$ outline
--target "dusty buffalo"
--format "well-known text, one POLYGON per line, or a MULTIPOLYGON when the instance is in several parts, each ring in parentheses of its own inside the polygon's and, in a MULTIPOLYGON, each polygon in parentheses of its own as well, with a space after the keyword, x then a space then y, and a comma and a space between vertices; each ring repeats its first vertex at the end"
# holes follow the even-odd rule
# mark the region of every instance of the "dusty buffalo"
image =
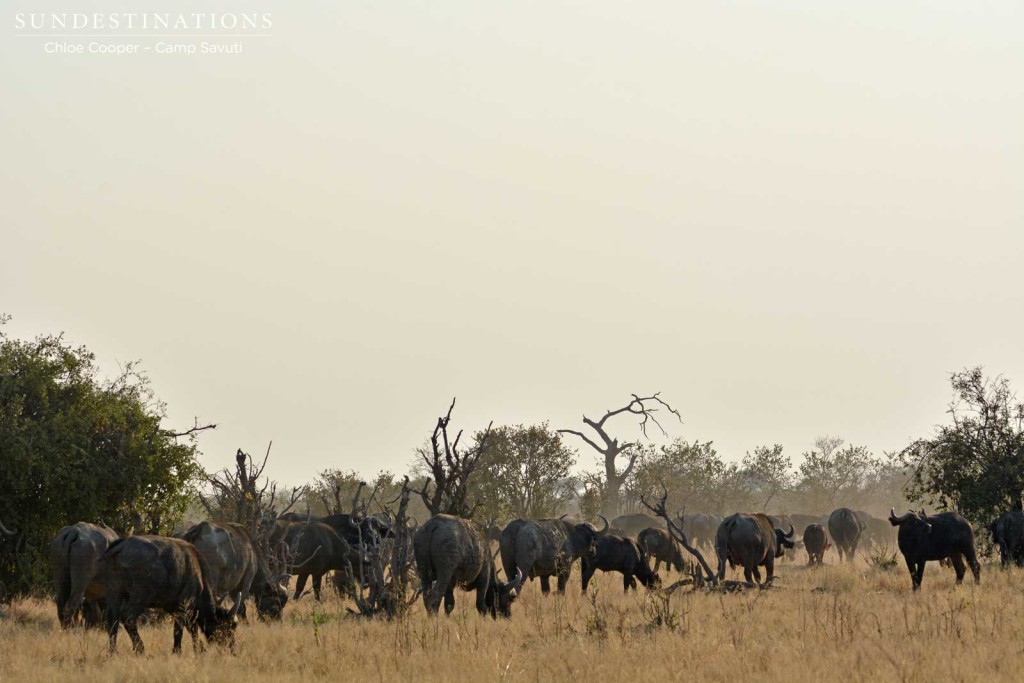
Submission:
POLYGON ((977 560, 973 530, 969 522, 956 512, 947 512, 929 516, 922 512, 910 512, 898 518, 892 508, 889 519, 891 525, 898 527, 898 546, 904 557, 912 579, 913 589, 918 590, 921 585, 926 561, 939 561, 948 558, 956 571, 956 583, 961 583, 965 573, 964 557, 971 568, 976 583, 980 582, 980 566, 977 560))
POLYGON ((649 528, 640 532, 637 541, 638 546, 651 558, 655 559, 654 571, 657 572, 662 562, 681 573, 684 569, 683 556, 677 543, 672 539, 667 530, 659 528, 649 528))
POLYGON ((80 612, 86 626, 101 626, 104 594, 103 582, 99 574, 100 560, 111 544, 118 539, 118 535, 107 527, 84 522, 61 528, 51 545, 50 552, 54 573, 55 599, 59 621, 62 627, 66 628, 74 624, 80 612))
POLYGON ((989 526, 993 543, 999 548, 1002 567, 1008 567, 1011 561, 1018 566, 1024 566, 1024 512, 1018 509, 1005 512, 989 526))
POLYGON ((828 524, 828 531, 836 548, 841 560, 845 559, 852 562, 859 542, 866 527, 864 521, 857 516, 853 510, 844 507, 834 510, 829 517, 828 524))
POLYGON ((597 569, 607 572, 616 571, 623 575, 624 590, 628 592, 629 588, 636 588, 636 580, 648 587, 660 584, 660 578, 649 566, 647 553, 632 538, 608 535, 597 539, 591 552, 586 553, 581 557, 582 588, 585 593, 590 580, 597 569))
POLYGON ((517 572, 511 581, 504 583, 497 579, 493 558, 487 541, 471 521, 447 515, 436 515, 414 533, 413 544, 417 573, 420 579, 426 612, 433 614, 437 612, 443 598, 446 613, 450 614, 454 607, 454 588, 458 585, 467 591, 476 590, 476 609, 484 615, 511 617, 511 605, 517 597, 523 578, 522 571, 517 572))
POLYGON ((865 511, 855 511, 856 516, 860 519, 864 526, 864 530, 861 540, 867 547, 892 545, 894 541, 894 530, 887 520, 876 517, 865 511))
POLYGON ((766 568, 766 585, 773 580, 775 559, 783 557, 785 548, 794 548, 793 538, 795 531, 791 526, 788 533, 774 527, 769 516, 762 514, 747 514, 737 513, 724 519, 718 529, 716 537, 716 551, 719 559, 718 576, 720 581, 724 579, 726 561, 743 566, 745 579, 749 583, 756 579, 757 583, 761 584, 760 565, 766 568))
POLYGON ((309 577, 313 576, 313 592, 316 600, 321 600, 322 579, 331 569, 358 575, 361 559, 360 553, 327 524, 314 522, 278 522, 271 536, 271 550, 285 573, 298 575, 293 599, 299 600, 309 577))
POLYGON ((136 652, 144 652, 144 645, 137 628, 137 618, 147 609, 161 609, 173 618, 174 652, 179 652, 184 628, 189 630, 193 643, 197 646, 197 632, 200 628, 208 641, 233 645, 236 620, 227 610, 217 607, 201 555, 193 545, 183 540, 159 536, 140 535, 113 542, 100 562, 106 597, 106 619, 111 652, 115 651, 119 624, 128 632, 136 652))
POLYGON ((642 513, 621 515, 611 520, 610 526, 618 530, 624 536, 628 536, 636 538, 641 531, 650 527, 665 528, 667 524, 660 518, 642 513))
POLYGON ((570 576, 572 564, 584 553, 589 551, 596 539, 607 533, 609 523, 602 517, 605 526, 600 530, 588 523, 573 524, 563 519, 548 519, 536 521, 518 519, 511 522, 503 530, 499 544, 502 561, 506 576, 512 576, 520 571, 529 578, 539 577, 543 594, 550 591, 550 576, 556 576, 558 591, 563 593, 570 576))
POLYGON ((717 530, 724 519, 720 516, 711 514, 696 513, 684 516, 682 529, 692 547, 714 547, 717 530))
POLYGON ((225 597, 230 595, 233 603, 230 614, 245 616, 245 601, 251 594, 254 598, 259 615, 264 618, 279 618, 288 598, 287 591, 281 583, 288 575, 272 577, 267 567, 265 558, 261 558, 256 544, 248 530, 243 526, 234 523, 218 524, 205 521, 191 527, 182 537, 196 547, 205 561, 210 585, 219 604, 225 597))
POLYGON ((803 543, 808 555, 808 564, 811 566, 818 565, 822 565, 823 561, 824 552, 828 550, 831 546, 824 530, 820 524, 812 523, 805 528, 803 535, 803 543))

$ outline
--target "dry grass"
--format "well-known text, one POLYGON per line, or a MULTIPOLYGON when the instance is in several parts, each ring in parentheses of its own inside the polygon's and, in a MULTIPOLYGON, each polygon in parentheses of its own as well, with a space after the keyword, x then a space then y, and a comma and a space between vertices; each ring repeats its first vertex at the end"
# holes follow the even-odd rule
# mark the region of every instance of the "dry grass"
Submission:
POLYGON ((623 597, 619 574, 597 576, 588 597, 579 592, 578 571, 565 597, 541 597, 538 583, 528 583, 511 622, 477 617, 470 594, 457 593, 458 606, 452 618, 427 618, 419 605, 404 623, 370 622, 345 614, 345 603, 333 597, 319 605, 308 597, 287 607, 284 623, 240 625, 236 656, 216 647, 203 654, 193 654, 186 635, 185 655, 172 657, 170 623, 144 627, 147 655, 134 657, 123 631, 118 655, 108 656, 105 636, 99 632, 59 632, 51 603, 21 601, 0 610, 0 680, 150 681, 291 680, 303 679, 454 681, 524 680, 707 680, 982 681, 1024 679, 1024 573, 984 567, 981 587, 968 582, 956 588, 952 571, 929 564, 922 592, 913 595, 904 566, 886 572, 861 565, 810 569, 787 562, 775 589, 734 594, 675 594, 666 605, 645 592, 623 597))

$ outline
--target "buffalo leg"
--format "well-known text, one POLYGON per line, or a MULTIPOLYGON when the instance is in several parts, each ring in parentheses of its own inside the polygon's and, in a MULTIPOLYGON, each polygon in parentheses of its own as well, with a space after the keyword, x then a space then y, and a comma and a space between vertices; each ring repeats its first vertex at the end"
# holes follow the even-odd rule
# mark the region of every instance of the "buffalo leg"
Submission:
POLYGON ((550 594, 550 576, 546 575, 540 577, 539 576, 542 594, 550 594))
POLYGON ((312 583, 315 599, 317 602, 321 601, 321 593, 323 574, 314 574, 312 583))
POLYGON ((964 563, 962 555, 955 553, 950 556, 950 561, 956 573, 956 583, 961 584, 966 571, 966 567, 964 563))
POLYGON ((594 565, 584 564, 581 570, 582 584, 582 591, 586 592, 590 581, 595 571, 594 565))
POLYGON ((442 600, 445 596, 452 583, 452 573, 450 570, 445 572, 439 572, 436 576, 432 586, 429 592, 424 592, 424 602, 426 610, 430 614, 436 614, 441 604, 442 600))
POLYGON ((569 580, 571 575, 571 566, 563 571, 565 572, 559 574, 557 580, 557 589, 560 594, 564 594, 569 580))
POLYGON ((106 613, 106 625, 108 634, 109 650, 112 653, 116 652, 116 648, 118 632, 120 625, 116 610, 112 606, 108 606, 106 613))
POLYGON ((853 562, 858 542, 854 541, 848 550, 847 557, 847 562, 853 562))
POLYGON ((295 600, 299 600, 305 587, 307 581, 309 576, 308 574, 298 574, 296 586, 293 598, 295 600))
POLYGON ((744 578, 747 583, 753 583, 753 574, 751 569, 744 567, 744 578))
POLYGON ((444 598, 444 606, 446 615, 450 615, 455 606, 454 587, 452 584, 445 593, 444 598))
POLYGON ((126 631, 129 635, 133 644, 133 649, 136 654, 144 654, 144 644, 139 634, 137 626, 137 615, 130 615, 126 618, 122 619, 122 622, 126 631))
POLYGON ((631 574, 625 572, 623 575, 624 593, 628 594, 630 588, 636 589, 636 583, 631 574))
POLYGON ((660 567, 661 562, 661 558, 655 558, 655 563, 653 571, 657 573, 660 567))
POLYGON ((184 628, 182 618, 178 615, 173 615, 173 645, 172 652, 176 654, 180 654, 184 628))

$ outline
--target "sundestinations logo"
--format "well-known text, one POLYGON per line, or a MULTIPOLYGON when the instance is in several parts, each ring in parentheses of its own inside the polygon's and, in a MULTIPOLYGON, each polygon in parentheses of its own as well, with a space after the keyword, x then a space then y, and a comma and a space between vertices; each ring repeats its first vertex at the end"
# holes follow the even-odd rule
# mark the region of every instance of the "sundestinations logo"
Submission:
POLYGON ((91 13, 75 12, 18 12, 13 17, 14 37, 40 39, 43 53, 51 55, 65 55, 88 54, 121 56, 147 53, 188 56, 203 54, 239 55, 243 53, 243 39, 268 37, 273 26, 273 18, 270 12, 157 12, 153 13, 133 12, 91 13))

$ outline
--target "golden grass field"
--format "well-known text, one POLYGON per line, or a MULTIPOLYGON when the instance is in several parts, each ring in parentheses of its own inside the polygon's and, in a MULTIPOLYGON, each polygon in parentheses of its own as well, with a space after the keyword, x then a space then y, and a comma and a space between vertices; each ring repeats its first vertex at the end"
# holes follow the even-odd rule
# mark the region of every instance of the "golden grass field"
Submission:
POLYGON ((853 681, 1024 681, 1024 573, 984 565, 981 585, 955 586, 953 571, 929 562, 922 591, 914 595, 904 564, 885 572, 860 563, 809 569, 800 563, 784 562, 775 588, 727 594, 676 592, 669 600, 669 616, 658 623, 658 601, 644 589, 624 597, 619 574, 597 574, 588 597, 580 593, 578 566, 565 596, 541 596, 538 582, 527 582, 510 621, 478 617, 471 594, 459 592, 453 617, 428 618, 419 603, 403 622, 370 621, 347 614, 344 601, 332 595, 319 605, 309 596, 287 606, 283 623, 239 625, 235 655, 219 647, 195 654, 186 635, 183 656, 172 656, 170 622, 142 628, 147 654, 135 657, 122 630, 117 655, 108 655, 105 633, 58 630, 53 604, 39 600, 22 601, 0 608, 0 681, 277 681, 286 680, 545 681, 556 680, 619 681, 757 681, 830 680, 853 681))

